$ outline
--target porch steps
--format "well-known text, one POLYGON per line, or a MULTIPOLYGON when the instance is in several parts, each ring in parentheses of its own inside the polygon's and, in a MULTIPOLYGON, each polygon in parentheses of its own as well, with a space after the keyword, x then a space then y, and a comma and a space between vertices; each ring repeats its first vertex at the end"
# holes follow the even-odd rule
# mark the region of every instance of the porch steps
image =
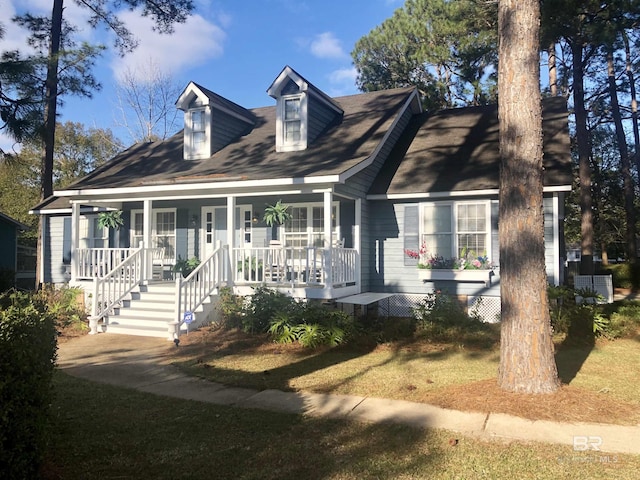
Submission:
POLYGON ((175 302, 175 284, 171 281, 140 286, 138 291, 131 292, 130 299, 124 300, 121 307, 114 309, 113 314, 108 317, 105 331, 109 333, 168 338, 168 323, 174 320, 175 302))

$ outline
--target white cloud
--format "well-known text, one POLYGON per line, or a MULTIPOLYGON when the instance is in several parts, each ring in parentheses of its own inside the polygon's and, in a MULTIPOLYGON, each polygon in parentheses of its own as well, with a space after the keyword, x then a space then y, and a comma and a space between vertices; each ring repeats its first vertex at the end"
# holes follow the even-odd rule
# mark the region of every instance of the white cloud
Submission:
POLYGON ((342 59, 348 56, 343 49, 339 41, 332 32, 326 32, 318 35, 314 38, 310 45, 311 53, 318 58, 342 59))
POLYGON ((177 72, 183 69, 203 64, 209 59, 221 56, 223 52, 223 45, 226 35, 222 29, 198 15, 191 15, 184 24, 176 24, 173 34, 167 35, 158 34, 152 30, 153 22, 137 13, 126 11, 120 17, 130 30, 134 32, 139 41, 138 47, 131 53, 122 58, 115 56, 110 64, 116 79, 128 70, 136 72, 136 65, 148 64, 151 59, 161 71, 170 72, 177 72))
POLYGON ((331 84, 344 84, 348 83, 355 86, 355 82, 357 75, 357 68, 353 67, 336 70, 330 73, 328 77, 331 84))

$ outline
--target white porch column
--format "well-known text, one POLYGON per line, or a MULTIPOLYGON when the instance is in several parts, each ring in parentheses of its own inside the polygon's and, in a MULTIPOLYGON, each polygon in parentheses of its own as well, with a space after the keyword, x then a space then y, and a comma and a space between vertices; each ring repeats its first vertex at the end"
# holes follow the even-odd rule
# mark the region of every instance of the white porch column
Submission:
POLYGON ((79 238, 80 210, 81 205, 76 202, 72 202, 71 207, 71 280, 73 283, 76 279, 78 274, 78 265, 79 257, 78 259, 79 238))
POLYGON ((229 264, 233 266, 227 276, 228 279, 235 281, 236 272, 235 272, 237 263, 236 263, 234 247, 235 245, 235 219, 236 201, 236 197, 232 196, 227 196, 227 237, 229 264))
POLYGON ((324 194, 324 244, 327 254, 325 255, 325 259, 323 267, 325 274, 325 288, 332 286, 333 282, 332 268, 333 260, 332 224, 332 192, 327 190, 324 194))
POLYGON ((235 219, 236 201, 236 197, 230 195, 227 199, 227 241, 229 248, 230 254, 232 253, 235 245, 235 219))
MULTIPOLYGON (((144 200, 143 205, 143 248, 148 249, 152 247, 152 227, 153 223, 152 210, 152 200, 144 200)), ((150 257, 150 255, 144 255, 144 280, 152 278, 152 270, 153 266, 151 261, 147 261, 150 257)), ((140 245, 135 245, 131 247, 137 248, 140 245)))
POLYGON ((362 249, 361 240, 362 211, 362 199, 358 197, 355 201, 355 222, 353 236, 354 247, 356 250, 356 270, 355 274, 357 289, 357 293, 361 293, 362 286, 361 263, 361 253, 362 249))
POLYGON ((332 192, 327 190, 324 194, 324 244, 325 248, 332 248, 332 192))

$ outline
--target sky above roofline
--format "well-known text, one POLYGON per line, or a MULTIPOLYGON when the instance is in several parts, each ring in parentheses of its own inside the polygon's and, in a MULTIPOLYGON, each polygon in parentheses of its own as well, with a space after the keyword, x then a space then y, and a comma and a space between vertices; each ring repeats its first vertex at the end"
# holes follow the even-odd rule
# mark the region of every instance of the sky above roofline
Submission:
MULTIPOLYGON (((150 21, 133 12, 123 11, 120 16, 139 39, 139 47, 131 54, 120 58, 111 47, 100 59, 94 71, 103 88, 90 99, 69 97, 59 112, 61 121, 81 122, 88 127, 110 128, 126 144, 132 143, 124 129, 117 127, 117 102, 115 96, 116 81, 125 72, 142 72, 151 64, 172 77, 174 83, 184 88, 191 80, 246 108, 274 105, 275 101, 267 95, 266 90, 286 64, 290 66, 331 97, 357 93, 355 82, 356 73, 350 55, 357 40, 371 31, 403 4, 402 0, 249 0, 244 2, 195 0, 195 12, 184 25, 177 25, 173 35, 163 36, 153 32, 150 21)), ((0 43, 0 51, 25 48, 25 33, 7 20, 17 13, 51 14, 52 0, 0 0, 0 9, 3 13, 5 36, 0 43)), ((95 43, 110 43, 109 33, 101 29, 93 30, 87 25, 86 14, 70 0, 65 1, 65 17, 80 27, 80 39, 95 43)), ((0 147, 8 149, 12 143, 0 137, 0 147)))

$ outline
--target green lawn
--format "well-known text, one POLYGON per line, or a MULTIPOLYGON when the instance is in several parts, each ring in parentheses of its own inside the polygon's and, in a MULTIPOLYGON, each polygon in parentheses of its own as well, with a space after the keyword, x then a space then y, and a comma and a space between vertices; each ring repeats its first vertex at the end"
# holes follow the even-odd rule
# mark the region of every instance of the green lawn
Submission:
POLYGON ((246 479, 545 479, 636 479, 640 468, 640 456, 620 455, 598 455, 575 452, 569 447, 553 445, 489 442, 441 431, 429 431, 391 424, 376 425, 232 408, 150 395, 130 390, 92 383, 57 372, 54 383, 56 395, 52 406, 54 421, 46 471, 46 479, 246 479))

